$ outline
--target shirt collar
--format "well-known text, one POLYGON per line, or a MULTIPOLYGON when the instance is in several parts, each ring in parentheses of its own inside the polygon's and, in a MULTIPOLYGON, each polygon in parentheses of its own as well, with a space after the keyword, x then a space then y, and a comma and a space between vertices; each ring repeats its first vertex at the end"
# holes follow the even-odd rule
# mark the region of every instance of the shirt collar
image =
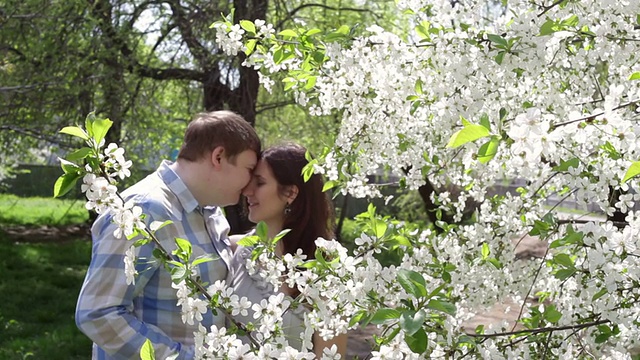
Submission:
POLYGON ((175 195, 183 208, 187 212, 191 212, 199 208, 199 204, 193 195, 189 190, 186 185, 174 170, 169 167, 173 163, 164 159, 158 169, 158 174, 167 186, 175 195))

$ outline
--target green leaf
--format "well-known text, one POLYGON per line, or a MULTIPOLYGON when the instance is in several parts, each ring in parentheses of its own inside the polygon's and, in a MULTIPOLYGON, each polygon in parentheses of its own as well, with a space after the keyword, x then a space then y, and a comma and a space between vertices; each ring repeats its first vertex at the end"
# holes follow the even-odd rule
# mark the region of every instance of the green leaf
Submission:
POLYGON ((72 126, 74 127, 64 127, 64 128, 60 130, 60 133, 66 134, 78 137, 84 140, 88 140, 89 139, 89 135, 84 130, 79 127, 78 127, 72 126))
POLYGON ((495 157, 498 148, 500 143, 500 138, 496 136, 492 136, 490 140, 479 148, 477 155, 478 161, 483 164, 485 164, 495 157))
POLYGON ((501 262, 500 262, 495 258, 491 258, 486 260, 491 264, 497 269, 499 270, 503 268, 503 266, 501 262))
POLYGON ((305 33, 306 36, 312 36, 322 32, 321 30, 317 28, 312 28, 314 29, 310 29, 306 32, 305 33))
POLYGON ((153 221, 149 226, 149 230, 152 232, 156 232, 164 227, 173 223, 173 221, 169 220, 167 220, 163 222, 159 221, 153 221))
POLYGON ((278 33, 278 35, 285 37, 298 37, 298 33, 295 31, 291 29, 285 29, 278 33))
POLYGON ((499 112, 499 116, 500 120, 504 120, 505 119, 507 114, 508 114, 507 110, 504 108, 500 108, 499 112))
POLYGON ((65 174, 58 178, 54 185, 53 196, 55 197, 59 197, 64 195, 70 191, 75 187, 77 180, 81 178, 81 175, 74 173, 65 174))
POLYGON ((489 130, 481 125, 471 124, 466 126, 462 129, 454 133, 451 137, 446 147, 452 148, 456 148, 462 145, 490 135, 489 130))
POLYGON ((480 125, 484 126, 488 130, 490 131, 491 129, 491 125, 490 120, 488 114, 484 113, 483 113, 480 119, 480 125))
POLYGON ((245 50, 245 55, 249 56, 250 55, 254 52, 257 42, 257 40, 253 39, 249 39, 245 44, 246 49, 245 50))
POLYGON ((93 138, 95 139, 96 143, 96 144, 100 144, 101 142, 105 137, 108 131, 111 127, 113 123, 111 120, 107 119, 100 119, 94 121, 92 126, 93 130, 93 138))
POLYGON ((545 307, 545 310, 543 315, 545 320, 549 322, 554 324, 558 322, 562 316, 562 315, 563 314, 556 310, 555 306, 551 305, 545 307))
POLYGON ((454 316, 456 312, 456 308, 454 304, 447 302, 434 299, 431 299, 427 305, 426 307, 430 309, 437 310, 448 314, 454 316))
POLYGON ((606 142, 606 143, 600 146, 600 150, 601 149, 606 152, 611 159, 616 160, 620 159, 623 157, 621 155, 609 141, 606 142))
POLYGON ((494 58, 497 64, 501 65, 504 59, 504 57, 506 53, 506 51, 499 51, 494 58))
POLYGON ((493 34, 488 34, 487 36, 489 40, 490 41, 501 47, 507 48, 508 46, 508 42, 506 39, 499 35, 493 34))
POLYGON ((567 160, 562 160, 560 164, 554 167, 553 168, 554 171, 563 172, 568 171, 568 169, 573 167, 576 168, 580 165, 580 161, 577 157, 567 160))
POLYGON ((177 246, 177 250, 180 252, 176 252, 176 256, 177 254, 183 261, 187 261, 190 257, 192 252, 192 247, 191 243, 187 240, 182 238, 175 238, 175 242, 177 246))
POLYGON ((401 329, 407 334, 412 335, 416 333, 423 325, 426 318, 426 313, 423 309, 416 312, 408 310, 402 313, 400 317, 399 322, 401 329))
POLYGON ((65 174, 77 174, 79 170, 82 170, 79 166, 74 163, 61 158, 59 159, 60 161, 61 167, 63 170, 65 174))
POLYGON ((428 342, 427 337, 425 330, 421 328, 416 332, 412 335, 406 334, 404 338, 407 345, 414 353, 419 354, 424 353, 427 349, 428 342))
POLYGON ((422 80, 419 78, 416 82, 415 86, 415 90, 417 94, 422 94, 423 92, 422 84, 422 80))
POLYGON ((309 76, 307 79, 306 84, 304 87, 305 90, 309 90, 315 86, 317 79, 317 77, 315 76, 309 76))
POLYGON ((367 314, 367 311, 365 310, 360 310, 350 319, 349 326, 350 327, 360 322, 367 314))
POLYGON ((576 272, 575 268, 570 268, 572 269, 561 269, 557 271, 554 275, 554 276, 560 280, 564 280, 570 277, 576 272))
POLYGON ((399 318, 401 314, 398 310, 390 308, 381 308, 374 314, 370 322, 377 325, 385 323, 387 321, 397 319, 399 318))
POLYGON ((624 176, 622 181, 623 183, 640 174, 640 161, 638 161, 631 164, 631 165, 624 176))
POLYGON ((290 229, 284 229, 281 231, 273 238, 272 243, 272 244, 276 244, 279 241, 292 230, 290 229))
POLYGON ((532 229, 528 234, 532 236, 543 235, 544 235, 548 232, 551 227, 551 225, 545 221, 535 220, 534 225, 532 229))
POLYGON ((563 27, 574 27, 578 25, 579 21, 579 20, 578 16, 574 14, 567 18, 562 20, 560 23, 563 27))
POLYGON ((404 269, 399 269, 397 273, 397 277, 398 281, 403 288, 407 293, 411 294, 416 297, 423 297, 427 295, 426 284, 425 280, 421 274, 415 271, 404 269))
POLYGON ((538 35, 539 36, 544 36, 552 34, 557 31, 558 31, 555 21, 549 19, 540 27, 540 31, 538 35))
POLYGON ((314 174, 315 173, 314 166, 317 162, 318 161, 314 159, 307 164, 303 167, 302 172, 304 182, 307 182, 314 174))
POLYGON ((431 39, 430 35, 430 31, 431 25, 429 21, 422 21, 415 29, 415 30, 417 34, 420 38, 422 40, 429 40, 431 39))
POLYGON ((81 160, 85 158, 92 153, 91 149, 87 147, 83 147, 81 148, 76 150, 66 155, 66 159, 70 161, 77 161, 81 160))
POLYGON ((609 292, 608 291, 606 288, 603 288, 597 293, 593 295, 592 300, 593 301, 594 301, 600 298, 609 292))
POLYGON ((143 344, 140 350, 140 356, 141 360, 155 360, 155 354, 153 346, 150 340, 146 338, 146 340, 143 344))
POLYGON ((246 20, 240 20, 240 22, 239 23, 242 28, 249 33, 254 34, 256 33, 256 29, 255 25, 252 21, 246 20))
POLYGON ((581 232, 575 232, 570 225, 567 232, 567 235, 560 239, 554 241, 548 246, 551 248, 556 248, 567 245, 582 244, 582 241, 585 235, 581 232))
POLYGON ((636 80, 640 79, 640 72, 635 72, 629 76, 629 80, 636 80))
POLYGON ((372 229, 374 233, 374 235, 378 238, 382 238, 385 234, 387 230, 388 226, 385 221, 378 219, 372 219, 372 229))
POLYGON ((350 31, 350 27, 346 25, 345 25, 340 26, 336 31, 336 32, 344 35, 348 35, 350 31))
POLYGON ((326 191, 331 189, 335 187, 339 184, 339 182, 334 180, 330 180, 326 182, 325 182, 323 186, 322 192, 326 192, 326 191))
POLYGON ((575 268, 574 262, 568 254, 564 254, 562 253, 553 256, 553 261, 558 264, 571 269, 575 268))
POLYGON ((212 261, 216 259, 214 256, 210 255, 202 255, 194 259, 194 260, 191 264, 192 266, 196 266, 202 263, 204 263, 212 261))
POLYGON ((488 245, 486 242, 482 244, 481 255, 483 260, 487 258, 489 256, 490 252, 490 250, 488 245))
POLYGON ((261 240, 268 240, 268 228, 265 222, 264 221, 260 221, 256 227, 256 234, 259 238, 261 240))
POLYGON ((391 240, 387 241, 395 246, 403 246, 410 247, 413 245, 412 244, 406 237, 401 235, 397 235, 390 239, 391 240))
POLYGON ((250 236, 248 236, 244 237, 237 242, 237 244, 242 246, 244 247, 248 247, 253 246, 258 243, 259 239, 259 237, 254 235, 250 236))

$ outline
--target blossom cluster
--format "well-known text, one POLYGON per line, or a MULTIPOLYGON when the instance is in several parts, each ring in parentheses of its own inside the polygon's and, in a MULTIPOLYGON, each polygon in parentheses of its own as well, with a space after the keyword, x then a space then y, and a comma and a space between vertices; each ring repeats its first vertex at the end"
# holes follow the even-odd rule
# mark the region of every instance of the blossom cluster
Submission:
MULTIPOLYGON (((354 271, 316 279, 313 286, 305 287, 305 276, 289 274, 288 279, 300 277, 301 291, 313 305, 315 295, 323 314, 332 313, 353 317, 358 307, 375 311, 370 295, 392 309, 412 297, 397 286, 397 269, 409 269, 420 273, 432 289, 445 283, 452 288, 448 298, 456 304, 456 313, 437 324, 429 324, 428 347, 431 355, 449 354, 455 340, 468 333, 463 322, 497 302, 511 300, 524 310, 534 298, 549 301, 553 308, 543 305, 521 312, 520 324, 567 328, 551 331, 546 346, 527 346, 525 341, 512 344, 499 336, 483 338, 473 356, 484 358, 578 357, 588 353, 596 357, 629 358, 637 348, 639 306, 632 303, 640 297, 638 235, 637 180, 622 181, 631 164, 640 159, 639 137, 640 65, 637 61, 640 43, 639 2, 549 2, 509 1, 504 8, 487 6, 486 1, 398 1, 416 31, 403 37, 377 26, 369 26, 362 35, 340 41, 319 41, 326 58, 312 74, 316 79, 312 87, 303 88, 304 81, 292 87, 296 99, 314 115, 340 114, 342 121, 335 147, 316 168, 331 180, 342 182, 344 191, 357 196, 377 195, 379 191, 366 180, 383 169, 400 177, 409 189, 420 188, 427 178, 437 189, 456 188, 456 192, 441 191, 430 199, 457 221, 462 220, 469 201, 475 203, 474 224, 443 226, 444 231, 422 231, 399 264, 384 267, 372 256, 362 254, 354 271), (526 234, 537 237, 549 248, 541 258, 525 262, 515 255, 516 246, 526 234), (545 205, 548 198, 571 199, 586 210, 595 207, 600 211, 586 220, 545 205), (450 140, 466 123, 484 126, 486 134, 461 146, 447 146, 450 140), (517 180, 523 184, 516 193, 489 195, 496 183, 517 180), (478 161, 483 149, 494 141, 495 153, 485 162, 478 161), (626 212, 624 224, 614 223, 605 217, 626 212), (434 264, 447 264, 446 278, 433 271, 434 264), (545 323, 537 321, 536 311, 547 312, 545 323), (570 326, 592 322, 591 331, 570 326), (345 171, 345 162, 358 165, 345 171), (554 318, 552 308, 562 315, 554 318)), ((262 79, 289 70, 291 77, 303 70, 302 50, 280 63, 274 53, 283 49, 277 34, 260 36, 268 52, 253 52, 245 63, 262 71, 262 79)), ((374 352, 376 358, 413 357, 400 335, 374 352)), ((512 330, 505 324, 484 327, 486 334, 512 330)), ((376 244, 375 237, 360 237, 361 246, 376 244)), ((325 331, 343 331, 338 325, 325 331)), ((228 42, 222 32, 217 41, 228 42)))

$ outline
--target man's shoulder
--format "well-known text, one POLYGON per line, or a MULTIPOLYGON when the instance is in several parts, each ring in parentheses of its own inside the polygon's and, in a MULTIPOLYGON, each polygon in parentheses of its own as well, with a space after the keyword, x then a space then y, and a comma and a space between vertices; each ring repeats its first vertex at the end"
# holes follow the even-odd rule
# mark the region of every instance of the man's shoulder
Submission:
POLYGON ((146 211, 150 211, 156 213, 169 213, 171 209, 175 209, 179 204, 176 196, 164 182, 157 172, 155 172, 123 191, 122 195, 125 201, 131 201, 136 205, 140 206, 146 211))

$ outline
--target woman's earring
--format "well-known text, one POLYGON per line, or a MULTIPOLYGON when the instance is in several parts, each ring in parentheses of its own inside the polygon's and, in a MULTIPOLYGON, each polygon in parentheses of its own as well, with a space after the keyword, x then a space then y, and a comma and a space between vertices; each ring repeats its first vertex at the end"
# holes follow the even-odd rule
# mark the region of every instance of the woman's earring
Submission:
POLYGON ((289 203, 286 203, 284 210, 284 214, 287 215, 289 215, 291 212, 291 208, 289 203))

